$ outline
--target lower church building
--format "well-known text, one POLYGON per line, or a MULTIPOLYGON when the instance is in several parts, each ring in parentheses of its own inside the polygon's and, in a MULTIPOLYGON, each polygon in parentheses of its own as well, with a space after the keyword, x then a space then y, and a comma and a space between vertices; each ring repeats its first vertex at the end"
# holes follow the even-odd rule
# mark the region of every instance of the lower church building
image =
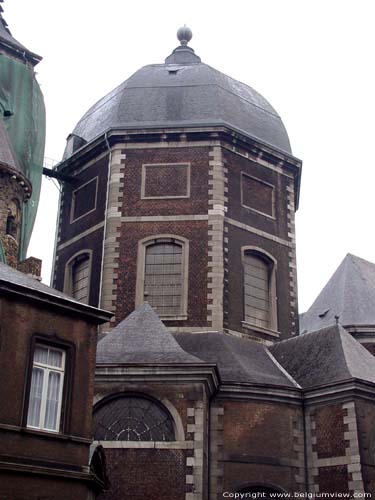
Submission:
MULTIPOLYGON (((73 389, 69 417, 58 410, 54 425, 35 429, 37 397, 29 370, 59 371, 53 360, 58 351, 65 360, 65 348, 55 341, 52 327, 44 337, 42 318, 28 332, 37 342, 24 371, 26 383, 18 385, 18 411, 3 406, 0 410, 0 429, 16 428, 21 445, 31 439, 55 440, 61 448, 60 462, 71 464, 75 452, 74 471, 92 490, 77 494, 66 486, 74 472, 61 475, 61 489, 30 490, 28 498, 135 500, 218 500, 224 498, 266 498, 275 493, 322 493, 375 494, 375 361, 373 354, 375 327, 375 265, 349 255, 308 312, 298 318, 295 213, 298 208, 302 162, 293 155, 286 129, 274 108, 255 90, 204 63, 189 45, 193 33, 186 26, 178 31, 179 46, 161 63, 143 67, 89 109, 68 137, 64 157, 53 173, 61 181, 61 193, 51 293, 69 308, 69 320, 58 316, 56 327, 64 324, 63 341, 74 341, 75 370, 61 382, 61 395, 73 389), (39 349, 51 350, 51 364, 40 366, 39 349), (100 324, 95 366, 93 355, 93 324, 100 324), (81 372, 86 377, 81 399, 75 388, 81 372)), ((4 315, 0 318, 9 353, 21 352, 18 341, 4 315)), ((45 470, 58 468, 56 454, 47 459, 40 444, 35 445, 35 459, 46 461, 45 470)), ((54 398, 41 394, 43 412, 54 398)), ((7 482, 16 475, 14 468, 6 473, 7 482)), ((58 409, 64 400, 56 398, 58 409)))

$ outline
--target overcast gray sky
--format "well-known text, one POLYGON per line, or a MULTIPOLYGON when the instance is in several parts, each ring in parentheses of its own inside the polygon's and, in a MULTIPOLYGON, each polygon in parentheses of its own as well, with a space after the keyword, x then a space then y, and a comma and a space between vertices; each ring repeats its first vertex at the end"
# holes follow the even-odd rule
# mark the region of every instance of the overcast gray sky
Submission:
MULTIPOLYGON (((6 0, 3 5, 5 18, 14 36, 31 50, 43 56, 43 60, 36 68, 47 106, 47 131, 46 156, 60 161, 67 136, 85 111, 100 98, 145 64, 162 62, 177 45, 176 30, 185 23, 194 31, 191 45, 204 62, 256 89, 277 109, 288 131, 294 155, 303 160, 303 169, 300 207, 297 213, 297 253, 300 311, 307 309, 348 251, 375 263, 374 208, 374 161, 372 154, 374 132, 375 98, 374 50, 375 46, 375 2, 371 0, 239 0, 231 2, 204 0, 170 1, 66 0, 62 2, 41 0, 6 0)), ((28 254, 43 258, 43 279, 48 283, 51 264, 56 213, 57 191, 51 180, 45 180, 35 229, 28 254)))

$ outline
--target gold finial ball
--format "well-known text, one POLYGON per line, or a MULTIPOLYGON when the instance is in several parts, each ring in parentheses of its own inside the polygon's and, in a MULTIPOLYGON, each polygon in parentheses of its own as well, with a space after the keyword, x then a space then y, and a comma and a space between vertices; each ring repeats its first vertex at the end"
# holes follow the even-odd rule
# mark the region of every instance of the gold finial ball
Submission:
POLYGON ((192 32, 190 28, 189 29, 186 25, 182 27, 177 31, 177 37, 181 44, 182 45, 187 45, 190 40, 191 40, 192 36, 192 32))

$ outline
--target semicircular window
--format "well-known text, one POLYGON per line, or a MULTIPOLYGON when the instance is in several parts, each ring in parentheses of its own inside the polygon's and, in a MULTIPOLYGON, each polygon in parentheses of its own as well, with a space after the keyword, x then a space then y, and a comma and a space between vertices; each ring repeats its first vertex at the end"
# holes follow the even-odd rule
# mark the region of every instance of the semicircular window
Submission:
POLYGON ((98 408, 94 413, 94 440, 119 441, 175 441, 175 436, 172 418, 166 409, 151 400, 145 398, 132 396, 115 398, 98 408))

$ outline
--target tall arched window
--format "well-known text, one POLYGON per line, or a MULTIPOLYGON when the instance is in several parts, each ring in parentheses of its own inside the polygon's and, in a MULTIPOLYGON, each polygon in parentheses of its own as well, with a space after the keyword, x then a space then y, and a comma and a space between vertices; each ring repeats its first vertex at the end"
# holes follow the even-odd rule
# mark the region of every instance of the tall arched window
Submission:
POLYGON ((124 395, 100 404, 98 408, 94 410, 93 422, 94 436, 94 440, 121 441, 174 441, 175 439, 173 420, 167 409, 157 402, 143 396, 131 395, 124 395))
POLYGON ((257 250, 251 249, 244 251, 243 258, 243 289, 244 311, 244 321, 251 325, 267 329, 277 329, 276 313, 275 274, 275 263, 271 258, 257 250))
POLYGON ((186 315, 187 303, 187 256, 188 246, 186 240, 179 239, 172 237, 158 237, 140 242, 140 249, 138 257, 138 262, 137 303, 141 303, 145 300, 153 307, 159 316, 166 319, 171 318, 181 318, 186 315))
POLYGON ((77 300, 84 303, 89 303, 90 284, 91 264, 91 252, 87 251, 88 252, 82 252, 72 257, 68 262, 66 266, 64 289, 65 293, 67 293, 77 300))

